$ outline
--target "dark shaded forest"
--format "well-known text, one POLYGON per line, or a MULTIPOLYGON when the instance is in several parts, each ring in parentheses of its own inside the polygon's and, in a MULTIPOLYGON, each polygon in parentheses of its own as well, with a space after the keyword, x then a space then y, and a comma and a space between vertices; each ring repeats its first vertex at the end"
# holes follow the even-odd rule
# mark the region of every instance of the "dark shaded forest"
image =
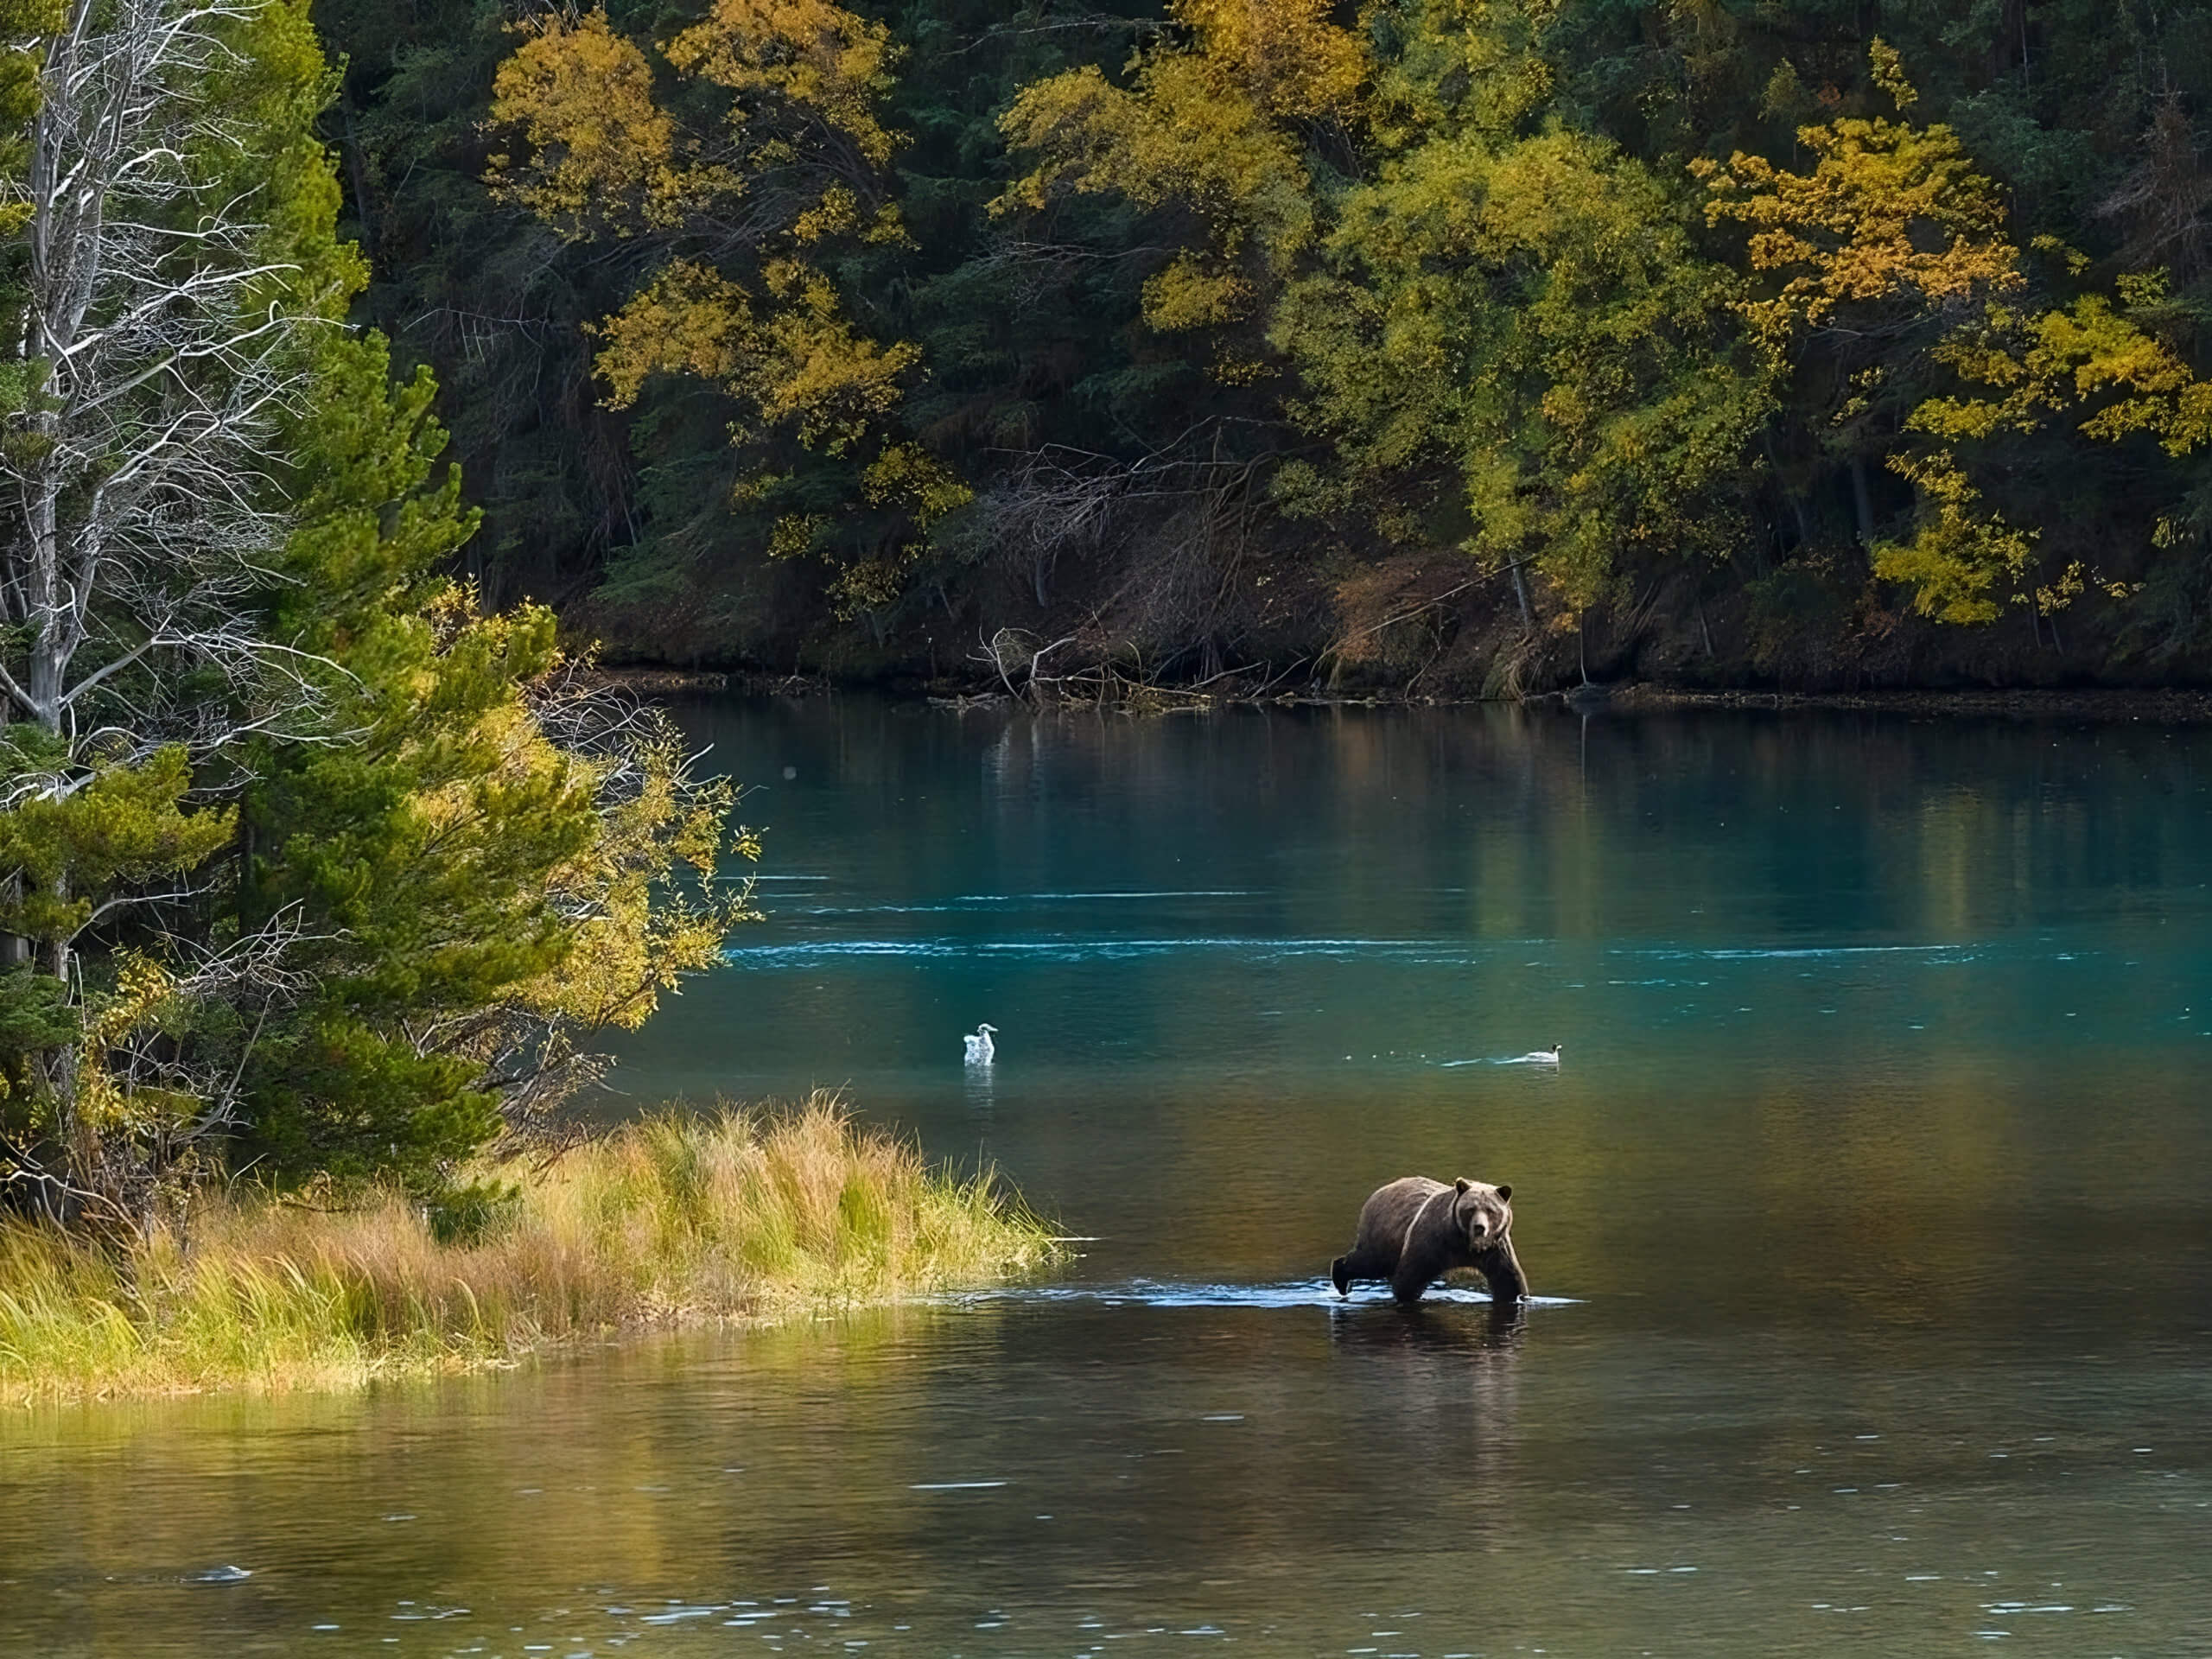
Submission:
POLYGON ((1517 696, 1594 679, 1821 690, 1891 686, 2199 683, 2212 664, 2212 385, 2201 378, 2212 284, 2212 176, 2201 132, 2212 89, 2212 3, 2181 0, 1204 0, 1094 5, 743 0, 565 10, 463 0, 318 0, 315 15, 343 80, 326 129, 372 276, 356 314, 390 335, 399 366, 429 365, 480 530, 461 555, 488 607, 542 601, 610 662, 717 666, 1083 697, 1154 685, 1517 696))

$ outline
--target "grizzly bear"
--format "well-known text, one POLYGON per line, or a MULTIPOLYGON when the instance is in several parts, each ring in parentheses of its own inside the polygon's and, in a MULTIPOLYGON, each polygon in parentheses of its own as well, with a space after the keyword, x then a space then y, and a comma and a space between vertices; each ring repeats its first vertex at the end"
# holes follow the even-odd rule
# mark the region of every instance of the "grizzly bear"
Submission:
POLYGON ((1400 1303, 1414 1303, 1431 1283, 1453 1268, 1473 1268, 1483 1274, 1494 1301, 1509 1305, 1527 1297, 1527 1284, 1511 1241, 1510 1185, 1494 1186, 1461 1178, 1450 1185, 1419 1176, 1399 1179, 1376 1190, 1362 1206, 1352 1249, 1331 1263, 1331 1279, 1340 1296, 1361 1279, 1386 1279, 1400 1303))

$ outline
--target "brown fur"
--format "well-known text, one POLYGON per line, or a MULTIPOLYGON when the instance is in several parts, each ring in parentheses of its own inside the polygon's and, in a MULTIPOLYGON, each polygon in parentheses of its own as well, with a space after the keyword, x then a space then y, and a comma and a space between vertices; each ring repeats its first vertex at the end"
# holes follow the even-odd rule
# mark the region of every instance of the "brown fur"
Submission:
POLYGON ((1331 1263, 1331 1278, 1339 1294, 1347 1294, 1351 1283, 1361 1279, 1387 1279, 1398 1301, 1417 1301, 1429 1284, 1453 1268, 1471 1268, 1482 1273, 1495 1301, 1511 1304, 1527 1297, 1527 1283, 1512 1245, 1510 1185, 1492 1186, 1463 1178, 1449 1185, 1415 1175, 1400 1179, 1376 1190, 1362 1206, 1354 1246, 1331 1263))

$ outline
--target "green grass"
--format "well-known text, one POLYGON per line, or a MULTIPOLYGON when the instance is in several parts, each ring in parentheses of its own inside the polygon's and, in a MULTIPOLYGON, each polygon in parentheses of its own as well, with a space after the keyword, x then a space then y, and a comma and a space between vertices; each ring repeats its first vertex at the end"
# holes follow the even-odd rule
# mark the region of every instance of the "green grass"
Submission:
POLYGON ((440 1242, 423 1210, 395 1194, 332 1212, 254 1198, 205 1203, 192 1215, 185 1246, 164 1232, 119 1256, 47 1227, 0 1221, 0 1402, 10 1403, 229 1388, 347 1388, 385 1376, 498 1364, 565 1341, 624 1331, 760 1319, 990 1282, 1044 1267, 1058 1255, 1048 1227, 985 1175, 969 1181, 926 1164, 912 1145, 855 1126, 833 1100, 819 1095, 791 1112, 650 1116, 519 1179, 520 1193, 474 1243, 440 1242))

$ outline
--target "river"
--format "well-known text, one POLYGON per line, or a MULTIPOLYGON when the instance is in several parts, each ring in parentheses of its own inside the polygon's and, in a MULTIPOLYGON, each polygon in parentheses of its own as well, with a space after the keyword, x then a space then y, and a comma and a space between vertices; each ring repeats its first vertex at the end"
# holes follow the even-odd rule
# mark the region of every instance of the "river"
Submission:
POLYGON ((766 836, 759 923, 622 1053, 632 1098, 786 1096, 823 1084, 948 1159, 990 1161, 1084 1243, 1047 1282, 771 1331, 652 1339, 487 1376, 334 1397, 163 1401, 0 1416, 0 1651, 49 1654, 1116 1654, 1206 1649, 1366 1655, 2208 1652, 2212 1632, 2212 732, 2151 726, 1795 714, 1598 716, 1506 709, 1241 711, 1145 721, 826 700, 698 702, 682 713, 766 836), (1510 1182, 1535 1304, 1509 1319, 1462 1290, 1405 1313, 1370 1292, 1338 1306, 1321 1279, 1371 1187, 1408 1172, 1510 1182), (995 1067, 965 1071, 959 1035, 985 1020, 1000 1028, 995 1067))

